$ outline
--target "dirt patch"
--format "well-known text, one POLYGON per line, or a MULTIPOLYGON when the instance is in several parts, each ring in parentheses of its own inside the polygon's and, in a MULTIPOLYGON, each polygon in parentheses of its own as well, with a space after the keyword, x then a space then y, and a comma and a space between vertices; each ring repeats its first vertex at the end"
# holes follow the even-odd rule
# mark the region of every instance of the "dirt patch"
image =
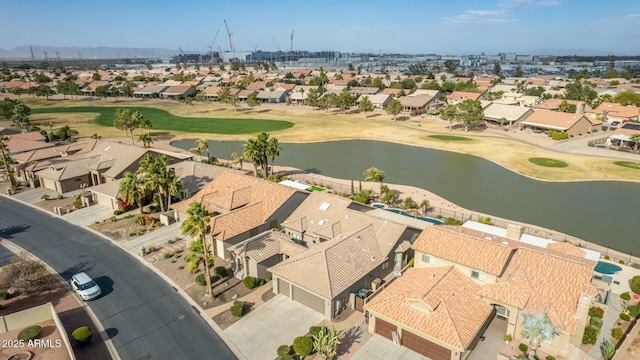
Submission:
POLYGON ((243 317, 234 317, 231 313, 230 311, 224 311, 217 315, 216 315, 212 318, 214 322, 220 326, 223 330, 229 327, 235 323, 243 317))
POLYGON ((138 216, 131 214, 120 217, 112 217, 90 225, 89 227, 103 234, 116 241, 125 241, 130 240, 147 232, 152 231, 162 226, 163 226, 158 220, 158 215, 146 215, 150 218, 153 218, 153 225, 150 226, 140 225, 138 220, 138 216))
POLYGON ((54 212, 54 207, 58 207, 62 208, 62 213, 66 213, 70 212, 74 210, 73 204, 74 198, 70 196, 61 199, 53 198, 47 200, 43 200, 39 202, 33 203, 33 205, 52 213, 54 212))

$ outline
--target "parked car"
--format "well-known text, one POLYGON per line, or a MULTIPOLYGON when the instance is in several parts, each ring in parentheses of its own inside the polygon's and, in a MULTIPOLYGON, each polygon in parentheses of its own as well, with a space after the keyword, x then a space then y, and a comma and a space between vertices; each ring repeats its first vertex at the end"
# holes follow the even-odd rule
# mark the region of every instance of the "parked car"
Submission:
POLYGON ((618 127, 620 125, 620 121, 612 121, 611 123, 611 127, 618 127))
POLYGON ((91 300, 96 298, 101 295, 101 289, 86 273, 82 272, 77 274, 72 277, 71 282, 72 287, 77 294, 84 300, 91 300))

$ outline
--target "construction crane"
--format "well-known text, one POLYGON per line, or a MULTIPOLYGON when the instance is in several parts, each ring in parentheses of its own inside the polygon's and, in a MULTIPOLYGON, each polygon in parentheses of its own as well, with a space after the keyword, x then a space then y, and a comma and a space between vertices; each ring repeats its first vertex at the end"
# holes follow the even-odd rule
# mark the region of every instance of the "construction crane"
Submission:
POLYGON ((33 47, 30 47, 31 56, 32 62, 32 64, 34 68, 36 67, 35 56, 33 51, 33 47))
POLYGON ((294 30, 292 30, 292 32, 290 36, 291 41, 290 46, 289 58, 289 62, 292 62, 292 56, 293 44, 294 34, 294 30))
POLYGON ((214 64, 213 63, 214 61, 214 57, 212 49, 215 42, 219 33, 219 29, 216 33, 212 42, 210 46, 209 44, 209 51, 211 59, 210 58, 210 63, 214 64))
POLYGON ((60 62, 59 51, 55 51, 56 56, 57 60, 57 63, 60 64, 60 62))
POLYGON ((235 53, 235 50, 232 43, 232 37, 233 33, 229 30, 226 20, 224 20, 225 26, 228 34, 230 46, 230 51, 231 53, 235 53))
POLYGON ((185 66, 185 68, 187 64, 186 59, 186 55, 182 49, 183 48, 179 47, 179 51, 182 58, 182 62, 185 66))
POLYGON ((280 53, 281 55, 281 50, 274 36, 272 34, 271 36, 276 46, 278 52, 277 53, 277 61, 281 62, 279 61, 281 61, 280 53))

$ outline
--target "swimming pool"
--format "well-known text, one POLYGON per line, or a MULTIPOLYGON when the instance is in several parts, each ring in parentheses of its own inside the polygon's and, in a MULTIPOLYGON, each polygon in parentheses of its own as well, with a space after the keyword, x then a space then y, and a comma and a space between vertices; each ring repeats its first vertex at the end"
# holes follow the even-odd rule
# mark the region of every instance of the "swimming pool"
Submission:
POLYGON ((400 209, 392 208, 381 208, 384 210, 398 214, 428 222, 429 222, 435 225, 441 225, 442 221, 437 219, 426 217, 417 217, 410 214, 400 209))
POLYGON ((604 274, 614 274, 619 271, 623 269, 622 268, 614 264, 613 264, 606 262, 598 261, 597 265, 596 265, 594 270, 599 273, 604 274))

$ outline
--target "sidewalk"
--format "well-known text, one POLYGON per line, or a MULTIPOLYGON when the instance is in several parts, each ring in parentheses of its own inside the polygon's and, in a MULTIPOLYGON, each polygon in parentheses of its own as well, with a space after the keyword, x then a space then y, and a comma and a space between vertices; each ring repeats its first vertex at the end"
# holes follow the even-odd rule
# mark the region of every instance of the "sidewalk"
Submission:
POLYGON ((599 359, 601 355, 601 351, 600 346, 605 339, 610 339, 613 325, 619 318, 620 312, 619 308, 620 306, 620 299, 619 294, 611 292, 610 295, 607 308, 603 318, 603 323, 596 343, 588 353, 591 358, 595 359, 599 359))

